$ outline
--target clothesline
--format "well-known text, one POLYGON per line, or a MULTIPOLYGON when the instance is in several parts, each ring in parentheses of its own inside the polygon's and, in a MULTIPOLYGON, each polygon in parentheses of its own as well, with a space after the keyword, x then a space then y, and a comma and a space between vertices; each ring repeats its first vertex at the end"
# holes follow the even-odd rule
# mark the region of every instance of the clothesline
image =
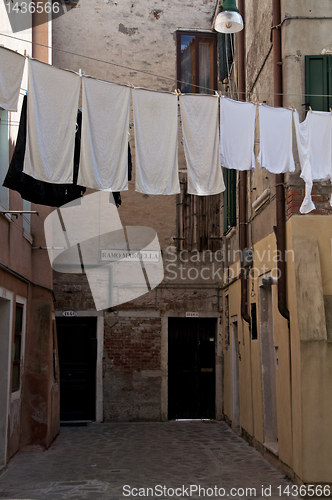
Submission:
MULTIPOLYGON (((178 101, 180 105, 183 141, 188 171, 188 194, 203 196, 214 195, 225 191, 221 167, 239 170, 255 170, 256 160, 254 152, 256 109, 259 108, 261 149, 257 159, 261 167, 275 174, 295 171, 292 147, 292 122, 294 117, 302 174, 306 187, 306 195, 302 208, 306 214, 315 208, 311 199, 312 181, 332 179, 332 113, 310 112, 300 125, 296 109, 271 107, 257 102, 233 100, 219 94, 186 94, 135 87, 131 84, 121 84, 107 82, 70 70, 63 70, 29 57, 28 82, 28 109, 27 134, 23 173, 30 178, 46 183, 61 185, 73 183, 72 159, 74 151, 76 114, 82 85, 82 138, 77 184, 81 186, 114 192, 128 190, 128 137, 130 100, 133 99, 136 163, 136 191, 152 195, 173 195, 180 192, 178 165, 178 101), (220 107, 220 129, 217 121, 220 107)), ((18 100, 20 85, 17 80, 23 73, 25 58, 9 49, 0 49, 0 105, 10 111, 18 100)))
MULTIPOLYGON (((174 84, 174 78, 173 78, 143 70, 126 66, 116 63, 73 52, 32 41, 6 34, 0 32, 0 36, 2 36, 36 45, 72 55, 104 64, 111 65, 134 72, 145 74, 173 82, 174 84)), ((243 91, 236 91, 236 94, 247 95, 277 96, 308 97, 332 97, 332 94, 322 94, 290 93, 257 92, 243 91)), ((200 88, 211 92, 215 92, 215 89, 208 88, 204 86, 197 85, 187 81, 180 80, 179 83, 189 85, 196 88, 200 88)), ((222 95, 233 95, 235 92, 222 91, 222 95)), ((115 82, 108 82, 111 83, 115 83, 119 85, 126 85, 115 82)), ((302 112, 306 110, 298 110, 302 112)), ((26 88, 21 90, 26 91, 26 88)))

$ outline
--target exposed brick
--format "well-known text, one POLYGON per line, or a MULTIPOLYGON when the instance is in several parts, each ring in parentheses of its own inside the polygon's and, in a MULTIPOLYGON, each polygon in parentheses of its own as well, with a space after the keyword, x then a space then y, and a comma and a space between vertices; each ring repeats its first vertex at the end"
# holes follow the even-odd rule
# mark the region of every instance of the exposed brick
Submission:
POLYGON ((297 208, 301 207, 302 203, 301 201, 293 201, 289 203, 288 206, 290 208, 295 208, 299 207, 297 208))

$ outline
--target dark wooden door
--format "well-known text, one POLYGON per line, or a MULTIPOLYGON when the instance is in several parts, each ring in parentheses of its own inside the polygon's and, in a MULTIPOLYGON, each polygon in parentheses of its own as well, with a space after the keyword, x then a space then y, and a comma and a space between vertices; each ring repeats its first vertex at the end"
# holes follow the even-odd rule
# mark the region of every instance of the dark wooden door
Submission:
POLYGON ((197 419, 204 418, 215 419, 215 341, 216 319, 194 318, 169 318, 168 325, 168 419, 197 419))
POLYGON ((83 317, 65 318, 59 317, 57 320, 57 332, 59 356, 60 374, 60 421, 87 420, 95 420, 96 393, 96 364, 97 350, 96 327, 96 318, 88 317, 83 317))

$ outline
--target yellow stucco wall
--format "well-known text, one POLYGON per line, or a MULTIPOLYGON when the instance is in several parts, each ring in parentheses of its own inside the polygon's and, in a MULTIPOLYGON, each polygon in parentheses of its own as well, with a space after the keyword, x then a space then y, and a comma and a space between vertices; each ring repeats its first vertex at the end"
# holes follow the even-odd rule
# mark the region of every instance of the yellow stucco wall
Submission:
MULTIPOLYGON (((292 290, 293 294, 291 317, 292 333, 294 337, 299 355, 295 358, 299 365, 301 383, 299 391, 296 395, 296 416, 293 420, 301 429, 301 435, 298 436, 298 429, 294 427, 294 443, 300 443, 301 455, 294 447, 296 459, 296 468, 301 479, 306 482, 332 482, 332 428, 331 424, 332 406, 332 344, 327 334, 326 323, 326 315, 327 311, 324 307, 324 299, 332 296, 332 267, 331 262, 332 216, 295 216, 288 222, 288 234, 291 238, 290 242, 294 250, 294 262, 292 290)), ((331 301, 327 307, 331 308, 331 301)))
MULTIPOLYGON (((326 330, 326 312, 332 303, 332 269, 331 260, 332 216, 293 216, 287 223, 287 243, 288 255, 287 274, 288 306, 290 313, 290 334, 287 321, 279 314, 277 300, 277 286, 272 285, 272 305, 274 342, 278 349, 278 367, 275 371, 276 386, 278 442, 279 459, 294 470, 295 474, 305 482, 332 482, 332 427, 330 423, 332 412, 332 344, 326 330)), ((262 274, 276 276, 277 257, 275 236, 273 232, 254 246, 254 266, 253 275, 249 280, 249 304, 256 301, 258 340, 251 340, 248 326, 241 318, 241 290, 240 279, 228 287, 230 342, 230 347, 225 349, 224 362, 224 412, 232 421, 232 369, 231 352, 232 348, 231 323, 236 315, 241 358, 239 362, 241 427, 258 441, 264 445, 264 421, 263 412, 260 319, 261 314, 259 297, 262 274)), ((232 277, 238 275, 240 266, 238 262, 230 268, 232 277)))

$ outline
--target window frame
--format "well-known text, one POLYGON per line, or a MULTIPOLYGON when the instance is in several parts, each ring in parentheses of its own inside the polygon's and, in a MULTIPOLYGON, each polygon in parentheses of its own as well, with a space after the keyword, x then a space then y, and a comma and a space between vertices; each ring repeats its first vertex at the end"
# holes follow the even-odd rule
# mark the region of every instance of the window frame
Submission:
POLYGON ((319 55, 305 55, 305 77, 306 109, 308 112, 309 106, 314 110, 328 112, 332 105, 332 98, 327 96, 332 95, 332 55, 326 54, 319 55), (321 67, 319 68, 321 72, 320 77, 316 78, 317 74, 313 75, 312 64, 321 62, 321 67), (311 94, 316 94, 318 93, 324 97, 312 97, 311 94), (317 86, 321 89, 316 91, 317 86))
POLYGON ((20 296, 16 296, 16 301, 13 302, 13 323, 12 346, 11 369, 11 378, 10 385, 11 397, 11 401, 20 398, 21 394, 22 383, 24 364, 25 343, 26 331, 26 304, 27 302, 25 298, 20 296), (22 321, 21 332, 16 332, 16 311, 17 307, 22 308, 22 321), (13 368, 14 364, 19 365, 19 388, 13 388, 13 368), (20 337, 20 359, 18 360, 14 359, 15 353, 15 338, 19 335, 20 337))
MULTIPOLYGON (((176 33, 176 50, 177 72, 177 89, 181 89, 181 36, 184 35, 195 37, 195 47, 199 47, 199 38, 211 38, 213 41, 213 80, 211 89, 214 91, 209 94, 211 94, 218 89, 218 74, 217 51, 217 33, 191 30, 177 30, 176 33)), ((192 88, 192 93, 198 93, 199 85, 199 50, 195 50, 195 83, 191 84, 196 86, 198 81, 198 86, 192 88)))

